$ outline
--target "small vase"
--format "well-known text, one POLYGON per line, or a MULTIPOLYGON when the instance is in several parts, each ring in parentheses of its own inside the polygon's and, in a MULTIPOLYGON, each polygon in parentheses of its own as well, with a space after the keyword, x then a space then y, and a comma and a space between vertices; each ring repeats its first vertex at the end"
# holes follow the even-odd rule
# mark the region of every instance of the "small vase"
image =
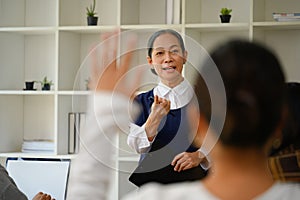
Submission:
POLYGON ((224 23, 229 23, 231 18, 231 15, 220 15, 221 22, 224 23))
POLYGON ((42 88, 42 90, 50 90, 51 85, 49 84, 44 84, 42 88))
POLYGON ((90 26, 96 26, 98 21, 98 17, 92 16, 88 16, 87 19, 87 24, 90 26))
POLYGON ((25 84, 25 90, 34 90, 34 85, 35 81, 26 81, 25 84))

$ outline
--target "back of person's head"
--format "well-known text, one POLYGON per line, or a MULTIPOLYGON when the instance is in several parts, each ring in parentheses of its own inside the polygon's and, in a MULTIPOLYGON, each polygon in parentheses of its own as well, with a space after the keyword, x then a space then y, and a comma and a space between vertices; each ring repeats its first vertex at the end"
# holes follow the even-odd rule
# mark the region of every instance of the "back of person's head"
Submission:
POLYGON ((300 150, 300 83, 298 82, 289 82, 286 84, 287 88, 287 102, 288 112, 282 132, 282 138, 280 146, 276 147, 273 148, 271 154, 272 155, 287 153, 290 153, 296 150, 300 150))
POLYGON ((283 129, 283 136, 288 134, 289 133, 292 135, 290 140, 291 142, 289 143, 293 143, 295 148, 300 148, 300 83, 298 82, 290 82, 288 83, 287 84, 287 99, 289 112, 288 114, 288 118, 283 129))
MULTIPOLYGON (((225 121, 223 129, 219 139, 223 145, 235 147, 240 147, 245 148, 249 147, 262 148, 266 143, 277 127, 280 120, 281 120, 285 97, 285 78, 279 62, 275 55, 269 49, 262 45, 242 40, 233 40, 219 46, 211 53, 211 57, 215 64, 223 80, 226 94, 227 108, 225 121)), ((201 113, 205 115, 205 118, 209 121, 211 114, 211 100, 203 78, 199 76, 196 81, 195 90, 201 113)), ((204 65, 204 70, 209 72, 210 64, 204 65)), ((222 115, 219 113, 213 113, 213 115, 222 115)), ((213 88, 212 89, 217 90, 220 88, 213 88)))

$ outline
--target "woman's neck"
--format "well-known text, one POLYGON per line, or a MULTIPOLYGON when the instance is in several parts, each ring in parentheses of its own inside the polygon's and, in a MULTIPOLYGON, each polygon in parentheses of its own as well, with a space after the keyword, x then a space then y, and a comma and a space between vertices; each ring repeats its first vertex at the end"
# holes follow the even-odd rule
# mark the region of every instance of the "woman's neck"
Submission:
POLYGON ((203 182, 207 189, 212 193, 222 199, 251 199, 267 190, 267 189, 273 185, 274 181, 268 167, 268 160, 266 156, 263 151, 259 151, 250 149, 247 150, 235 148, 216 148, 212 154, 213 163, 208 176, 203 182))
POLYGON ((170 88, 173 88, 180 84, 184 79, 183 77, 179 77, 178 79, 169 81, 167 80, 162 80, 161 78, 161 81, 162 83, 170 88))

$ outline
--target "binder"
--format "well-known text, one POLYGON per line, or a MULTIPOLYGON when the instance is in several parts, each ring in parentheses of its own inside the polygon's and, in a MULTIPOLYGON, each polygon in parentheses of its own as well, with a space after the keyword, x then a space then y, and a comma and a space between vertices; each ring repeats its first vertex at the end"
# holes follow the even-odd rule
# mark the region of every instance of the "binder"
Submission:
POLYGON ((68 141, 68 153, 71 154, 75 154, 79 152, 80 142, 80 134, 84 129, 86 121, 86 114, 83 112, 72 112, 68 114, 68 136, 69 134, 68 141))

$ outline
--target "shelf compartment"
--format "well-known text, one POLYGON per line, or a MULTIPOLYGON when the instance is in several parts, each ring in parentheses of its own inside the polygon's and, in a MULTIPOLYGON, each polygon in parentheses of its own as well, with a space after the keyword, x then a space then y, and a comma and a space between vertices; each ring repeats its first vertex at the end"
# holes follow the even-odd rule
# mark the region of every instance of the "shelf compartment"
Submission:
POLYGON ((254 41, 262 42, 274 51, 280 60, 281 63, 285 72, 286 77, 287 81, 295 81, 299 82, 300 80, 299 76, 300 72, 299 64, 300 62, 299 52, 300 42, 299 37, 300 33, 300 29, 294 29, 289 30, 285 29, 254 29, 254 41))
MULTIPOLYGON (((60 0, 59 3, 59 25, 62 26, 85 26, 87 25, 87 21, 86 8, 90 6, 92 2, 92 0, 60 0)), ((118 0, 96 0, 96 8, 95 8, 98 18, 98 25, 117 25, 118 21, 118 9, 118 0)))
POLYGON ((0 117, 2 137, 0 141, 1 145, 1 152, 20 152, 22 146, 23 140, 39 140, 43 139, 48 140, 54 140, 55 133, 54 130, 54 96, 35 96, 27 95, 23 96, 19 95, 0 95, 0 104, 1 112, 0 117))
POLYGON ((55 81, 54 76, 55 70, 55 34, 43 34, 25 35, 17 33, 0 32, 0 42, 1 46, 6 47, 1 49, 0 58, 0 73, 1 71, 0 88, 2 90, 22 90, 25 86, 25 81, 37 81, 42 80, 46 75, 50 81, 51 80, 55 81), (5 78, 10 77, 12 78, 5 78))
POLYGON ((184 14, 185 24, 200 23, 205 23, 203 24, 212 23, 221 23, 219 18, 221 8, 226 7, 232 9, 231 18, 231 23, 249 23, 250 13, 250 1, 230 0, 226 1, 212 0, 184 0, 185 6, 184 14))
POLYGON ((275 12, 282 13, 286 13, 284 12, 290 13, 299 12, 300 8, 300 5, 298 0, 284 0, 286 1, 278 0, 253 0, 253 21, 256 22, 275 22, 275 21, 272 14, 275 12))
POLYGON ((187 36, 192 38, 201 45, 205 49, 209 52, 217 45, 222 42, 235 38, 240 38, 249 40, 249 31, 246 27, 241 28, 241 30, 237 30, 233 29, 232 31, 229 30, 225 31, 221 31, 221 27, 218 26, 213 28, 213 30, 209 31, 205 31, 201 28, 187 28, 186 30, 186 34, 187 36))
POLYGON ((166 0, 150 0, 152 1, 146 0, 122 0, 121 3, 121 25, 125 25, 152 24, 166 24, 166 0))
POLYGON ((58 75, 59 84, 58 86, 59 90, 72 91, 72 90, 77 91, 87 91, 87 81, 90 75, 90 60, 87 56, 94 46, 100 43, 100 34, 80 33, 72 31, 60 31, 59 54, 59 77, 58 75), (71 57, 74 59, 69 59, 71 57))
POLYGON ((57 1, 51 0, 42 0, 44 1, 38 0, 0 0, 0 27, 25 27, 48 26, 57 26, 56 16, 57 16, 57 1))

